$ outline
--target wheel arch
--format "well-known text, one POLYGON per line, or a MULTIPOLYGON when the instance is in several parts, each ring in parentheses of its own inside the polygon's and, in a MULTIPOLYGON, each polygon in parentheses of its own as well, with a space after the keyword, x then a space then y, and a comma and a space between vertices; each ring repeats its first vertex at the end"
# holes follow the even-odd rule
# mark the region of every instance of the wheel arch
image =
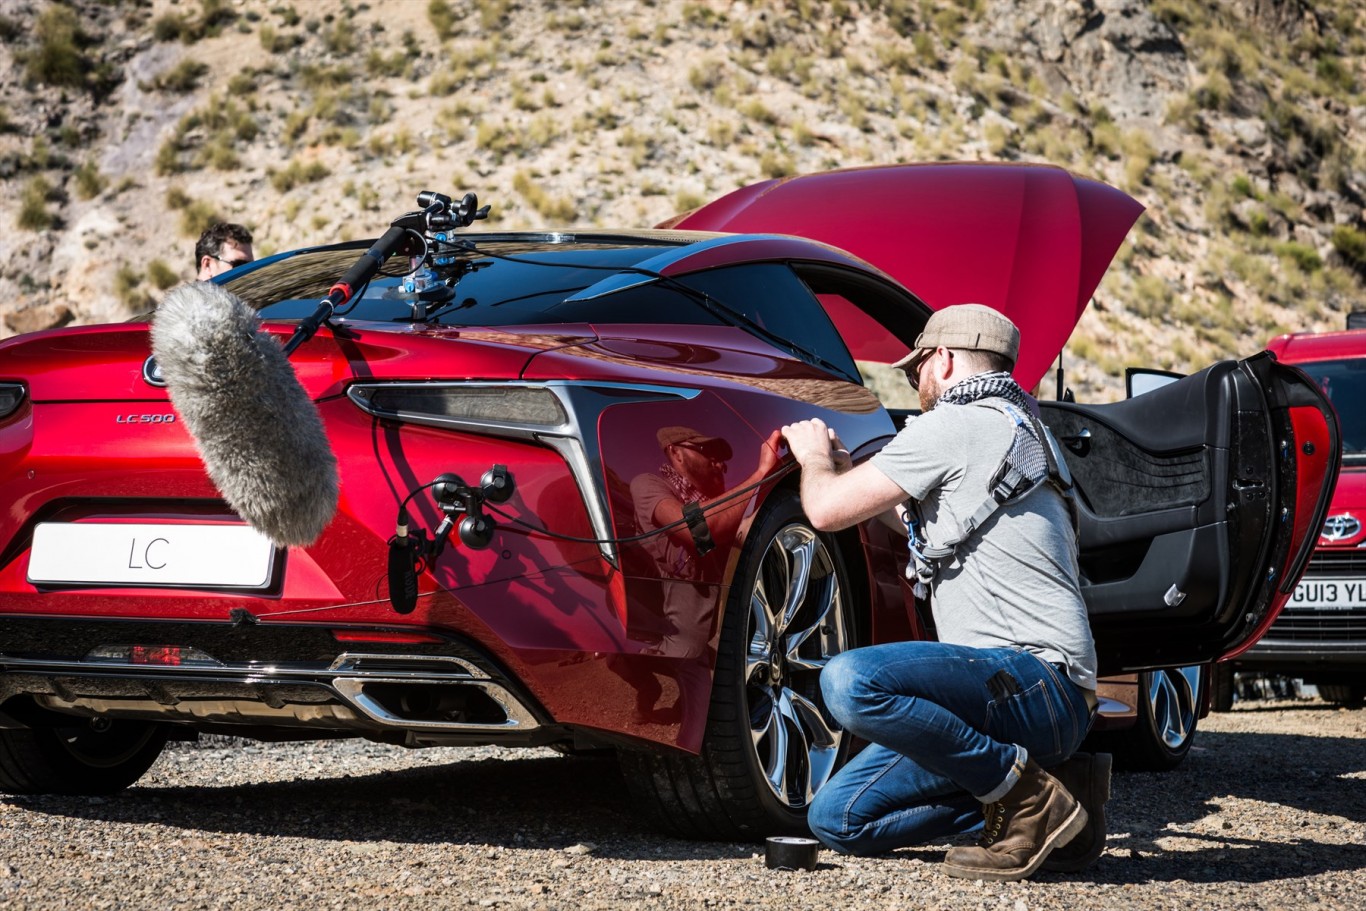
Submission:
POLYGON ((806 833, 805 812, 810 796, 847 757, 850 742, 824 709, 818 681, 820 668, 831 654, 856 646, 862 620, 850 624, 848 617, 865 607, 866 562, 860 556, 860 535, 815 532, 801 509, 796 485, 778 485, 758 506, 741 552, 753 560, 733 566, 721 614, 703 748, 698 755, 625 751, 619 757, 624 776, 642 808, 659 826, 688 837, 739 838, 806 833), (844 617, 844 621, 827 623, 826 617, 844 617))

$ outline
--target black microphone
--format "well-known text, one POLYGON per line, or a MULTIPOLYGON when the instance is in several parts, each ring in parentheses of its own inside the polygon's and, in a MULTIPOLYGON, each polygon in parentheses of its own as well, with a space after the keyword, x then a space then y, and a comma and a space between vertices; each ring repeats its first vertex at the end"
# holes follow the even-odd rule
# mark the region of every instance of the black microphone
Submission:
POLYGON ((281 546, 308 545, 318 538, 336 511, 339 484, 337 464, 318 412, 274 336, 260 332, 260 321, 255 311, 238 297, 211 282, 197 282, 180 285, 169 292, 154 316, 151 333, 152 348, 173 403, 194 440, 211 480, 232 508, 249 524, 281 546))
POLYGON ((417 566, 426 544, 421 536, 409 536, 406 511, 401 517, 395 536, 389 540, 388 569, 389 595, 393 609, 400 614, 409 614, 415 609, 418 592, 417 581, 417 566))

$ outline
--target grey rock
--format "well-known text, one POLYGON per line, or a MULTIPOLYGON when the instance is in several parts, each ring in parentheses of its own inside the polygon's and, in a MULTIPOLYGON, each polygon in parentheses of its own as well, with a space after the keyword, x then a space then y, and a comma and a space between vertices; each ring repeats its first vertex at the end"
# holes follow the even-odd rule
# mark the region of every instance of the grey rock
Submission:
POLYGON ((1117 120, 1132 118, 1159 121, 1171 97, 1189 88, 1186 51, 1176 33, 1155 16, 1149 7, 1119 0, 991 0, 980 38, 987 43, 1028 59, 1037 56, 1042 63, 1046 81, 1065 84, 1068 90, 1092 106, 1105 106, 1117 120))

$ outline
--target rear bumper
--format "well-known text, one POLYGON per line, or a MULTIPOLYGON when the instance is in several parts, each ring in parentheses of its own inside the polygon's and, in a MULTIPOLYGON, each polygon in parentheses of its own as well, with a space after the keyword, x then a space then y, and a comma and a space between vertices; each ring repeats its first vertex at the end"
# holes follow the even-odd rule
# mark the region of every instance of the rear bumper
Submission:
POLYGON ((1269 636, 1231 662, 1236 668, 1244 670, 1259 670, 1293 674, 1329 669, 1366 669, 1366 642, 1304 642, 1276 640, 1269 636))
POLYGON ((419 644, 355 643, 345 650, 325 631, 286 627, 245 631, 227 624, 193 624, 196 647, 206 658, 189 658, 182 664, 153 664, 118 658, 88 657, 94 647, 108 643, 165 642, 170 628, 162 624, 88 623, 57 637, 51 622, 7 620, 4 651, 0 653, 0 705, 15 696, 27 696, 46 709, 80 715, 163 721, 203 728, 241 727, 290 729, 296 736, 362 735, 413 746, 482 743, 533 745, 564 737, 542 708, 489 657, 467 643, 451 640, 419 644))

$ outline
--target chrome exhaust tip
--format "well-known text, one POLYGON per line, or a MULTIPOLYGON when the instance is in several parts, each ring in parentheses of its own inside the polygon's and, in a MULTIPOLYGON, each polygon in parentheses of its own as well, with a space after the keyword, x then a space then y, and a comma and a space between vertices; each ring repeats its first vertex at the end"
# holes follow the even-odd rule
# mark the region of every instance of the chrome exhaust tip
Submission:
POLYGON ((339 657, 330 669, 336 674, 330 684, 336 693, 359 713, 384 726, 414 730, 457 732, 527 732, 540 727, 532 712, 508 690, 477 667, 458 658, 421 656, 366 655, 348 653, 339 657))

